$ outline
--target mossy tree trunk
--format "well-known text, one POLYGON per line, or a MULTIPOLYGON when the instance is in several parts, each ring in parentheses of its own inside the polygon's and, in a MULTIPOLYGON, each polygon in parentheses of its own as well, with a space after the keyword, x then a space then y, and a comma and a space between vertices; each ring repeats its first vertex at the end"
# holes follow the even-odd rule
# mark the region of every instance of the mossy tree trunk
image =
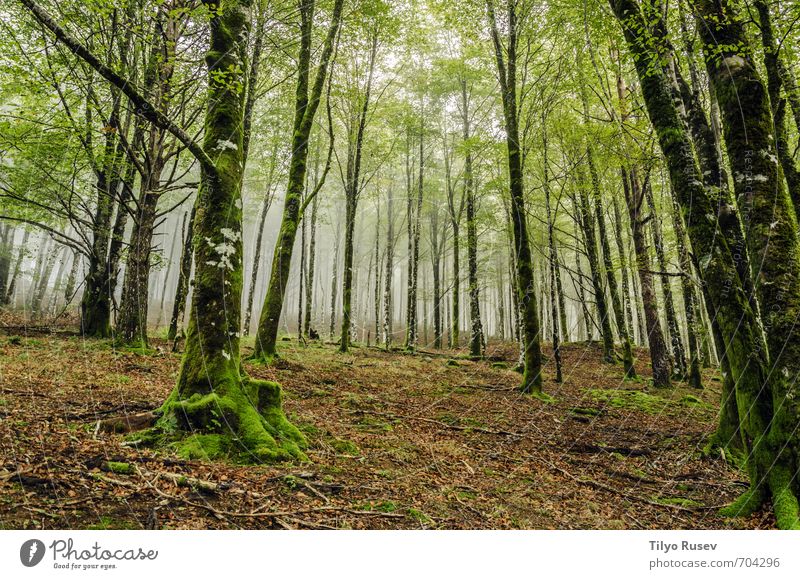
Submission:
MULTIPOLYGON (((610 0, 611 6, 624 31, 626 42, 633 56, 649 117, 656 130, 661 148, 667 162, 672 185, 677 194, 704 286, 709 313, 717 319, 716 329, 725 348, 735 385, 740 431, 746 451, 747 465, 751 488, 728 512, 748 511, 758 507, 765 497, 767 489, 771 490, 781 526, 793 526, 797 521, 786 517, 787 504, 793 497, 786 485, 785 470, 774 468, 776 456, 770 440, 773 402, 767 378, 770 373, 761 325, 739 274, 729 240, 719 234, 718 222, 728 219, 732 208, 719 202, 719 187, 704 185, 685 126, 679 116, 667 78, 660 66, 660 57, 652 48, 652 38, 636 0, 610 0)), ((714 30, 716 39, 721 41, 725 37, 714 30)))
POLYGON ((420 111, 419 151, 417 188, 414 187, 413 168, 413 163, 411 159, 411 126, 407 128, 406 172, 407 206, 408 248, 407 308, 405 348, 411 350, 415 349, 417 344, 418 324, 418 301, 419 247, 421 224, 421 213, 423 197, 424 162, 423 156, 424 150, 424 122, 421 109, 420 111))
POLYGON ((439 214, 439 210, 438 205, 434 204, 431 207, 429 216, 430 220, 430 232, 431 256, 433 291, 432 299, 433 301, 433 318, 434 336, 433 347, 436 349, 442 349, 442 324, 441 301, 441 261, 444 242, 440 235, 439 214))
POLYGON ((656 205, 651 185, 645 189, 645 195, 650 212, 650 222, 657 262, 661 273, 660 282, 668 330, 667 335, 672 347, 671 350, 674 372, 681 379, 685 379, 687 372, 684 347, 674 301, 670 277, 668 273, 668 267, 661 225, 660 213, 656 205))
POLYGON ((372 257, 373 265, 370 269, 375 272, 375 279, 373 289, 373 303, 374 333, 376 345, 380 343, 381 293, 382 259, 380 248, 381 215, 380 208, 380 199, 376 197, 376 218, 375 235, 374 252, 372 257))
POLYGON ((5 297, 7 294, 8 283, 10 278, 12 255, 14 247, 13 243, 15 232, 12 226, 6 223, 0 223, 0 305, 6 304, 5 297))
POLYGON ((251 323, 254 298, 255 294, 262 257, 263 235, 267 216, 271 203, 273 197, 269 189, 262 203, 257 223, 253 262, 251 273, 243 327, 243 331, 244 335, 249 335, 251 323))
POLYGON ((305 292, 305 308, 303 324, 303 334, 307 340, 310 336, 311 324, 311 318, 313 303, 313 295, 315 278, 316 258, 316 233, 319 201, 318 203, 318 196, 315 196, 312 202, 312 208, 310 224, 309 243, 309 252, 305 292))
POLYGON ((218 5, 211 18, 210 46, 206 56, 208 71, 208 100, 203 147, 213 164, 212 168, 205 167, 197 200, 194 241, 196 268, 194 288, 184 356, 176 388, 162 408, 163 415, 158 424, 166 433, 175 432, 182 437, 179 448, 184 455, 206 457, 229 454, 247 462, 302 457, 303 436, 282 414, 280 387, 274 383, 250 379, 242 372, 240 354, 241 300, 242 285, 241 186, 243 174, 243 118, 245 77, 250 10, 249 0, 229 0, 218 5))
MULTIPOLYGON (((542 136, 543 154, 544 159, 543 168, 544 175, 543 186, 545 194, 546 212, 548 235, 549 257, 548 263, 550 274, 549 287, 552 324, 552 341, 553 355, 556 366, 556 382, 560 384, 563 380, 560 335, 559 325, 562 331, 566 332, 566 323, 560 324, 557 280, 558 261, 554 231, 554 221, 555 217, 551 207, 551 195, 549 179, 547 148, 546 120, 543 114, 543 132, 542 136)), ((560 305, 563 311, 563 304, 560 305)))
MULTIPOLYGON (((463 190, 456 187, 453 182, 452 169, 452 149, 445 134, 443 152, 445 175, 445 183, 448 211, 453 238, 452 245, 452 274, 450 328, 449 346, 454 349, 460 346, 460 309, 461 303, 460 292, 461 288, 460 279, 460 239, 461 231, 460 226, 465 207, 465 196, 463 190), (456 194, 457 190, 461 190, 461 196, 456 194)), ((463 78, 460 83, 466 84, 463 78)))
POLYGON ((599 319, 601 337, 603 344, 603 361, 609 363, 614 363, 615 359, 613 333, 605 295, 605 291, 597 253, 597 247, 595 220, 592 213, 586 184, 582 182, 579 186, 577 214, 581 222, 580 224, 585 236, 585 248, 590 270, 594 299, 599 319))
POLYGON ((461 204, 465 203, 467 227, 467 250, 469 305, 471 330, 470 335, 470 355, 474 358, 482 356, 483 330, 480 312, 480 291, 478 277, 477 254, 477 237, 475 181, 473 170, 473 155, 470 146, 471 131, 470 116, 470 93, 467 79, 463 77, 460 79, 461 99, 462 129, 462 137, 465 149, 465 153, 463 173, 464 185, 461 204))
POLYGON ((583 324, 585 332, 585 337, 587 341, 591 341, 593 334, 593 321, 589 312, 586 298, 586 294, 583 283, 584 277, 582 262, 582 255, 580 251, 578 242, 581 238, 579 234, 579 225, 577 219, 575 222, 575 233, 574 237, 576 241, 575 252, 576 276, 572 278, 574 287, 581 306, 583 324))
MULTIPOLYGON (((357 205, 363 186, 361 169, 364 138, 368 117, 378 42, 378 33, 376 29, 372 35, 367 63, 368 71, 363 93, 359 86, 355 96, 360 105, 352 108, 358 113, 351 121, 352 130, 348 133, 348 153, 344 187, 346 200, 344 260, 342 298, 342 320, 340 346, 340 352, 348 352, 351 338, 352 293, 354 282, 353 270, 354 248, 354 237, 357 205)), ((420 189, 422 186, 422 175, 420 171, 420 189)))
POLYGON ((273 257, 270 279, 259 321, 253 359, 260 362, 268 362, 275 356, 278 330, 291 268, 291 260, 301 213, 301 200, 305 186, 309 138, 326 79, 327 72, 333 53, 334 43, 341 21, 343 0, 335 0, 331 20, 312 87, 310 76, 315 0, 299 0, 299 10, 301 18, 300 35, 300 46, 298 58, 298 76, 295 100, 295 112, 288 180, 284 203, 284 210, 273 257))
POLYGON ((196 207, 195 236, 196 275, 186 346, 176 386, 160 410, 161 416, 150 438, 175 443, 183 456, 208 458, 226 456, 245 461, 258 461, 302 457, 303 437, 282 413, 280 387, 275 383, 248 379, 242 370, 240 355, 240 329, 242 281, 241 188, 243 172, 243 116, 250 9, 250 0, 227 0, 211 5, 209 47, 205 58, 208 69, 207 107, 202 147, 135 90, 133 84, 104 64, 92 53, 68 34, 33 0, 20 1, 74 53, 85 61, 129 98, 140 116, 169 131, 185 145, 201 165, 201 181, 196 207))
POLYGON ((642 215, 642 209, 647 183, 640 183, 635 169, 624 175, 623 187, 629 211, 633 242, 636 259, 636 267, 639 279, 643 313, 646 324, 647 343, 649 347, 654 387, 670 387, 671 366, 669 354, 660 323, 649 251, 644 232, 645 219, 642 215))
MULTIPOLYGON (((756 0, 754 4, 758 14, 763 50, 764 64, 767 75, 767 87, 773 120, 777 154, 795 209, 796 215, 800 216, 800 175, 789 143, 785 119, 787 104, 787 98, 783 95, 784 85, 784 80, 789 75, 778 46, 775 37, 769 5, 763 0, 756 0)), ((788 90, 790 99, 792 94, 788 90)))
POLYGON ((542 371, 541 340, 530 245, 525 207, 522 157, 519 136, 517 89, 517 49, 518 35, 516 5, 512 2, 507 3, 506 24, 508 28, 507 47, 503 47, 496 19, 493 0, 487 0, 487 8, 501 94, 506 140, 510 198, 510 212, 514 242, 514 252, 517 270, 517 290, 522 316, 524 368, 520 391, 540 397, 546 397, 542 392, 542 371))
POLYGON ((106 154, 109 160, 100 174, 96 185, 97 195, 96 207, 93 218, 93 233, 91 251, 88 262, 88 270, 81 305, 81 331, 84 336, 107 338, 111 336, 111 295, 109 286, 111 273, 109 270, 108 251, 111 234, 111 219, 113 211, 113 199, 119 183, 114 174, 116 162, 112 161, 116 153, 115 139, 112 134, 107 135, 106 154))
POLYGON ((698 328, 699 326, 696 313, 695 294, 692 279, 692 265, 686 242, 686 235, 679 206, 673 192, 670 194, 673 202, 672 221, 675 234, 681 273, 681 284, 686 320, 688 343, 688 373, 687 378, 689 385, 695 388, 702 388, 701 364, 700 359, 700 342, 698 328))
POLYGON ((693 4, 696 18, 703 26, 700 32, 710 80, 722 114, 726 148, 734 176, 734 189, 740 203, 756 293, 761 310, 769 356, 768 390, 772 400, 762 400, 760 412, 771 413, 766 446, 755 451, 756 459, 770 465, 765 474, 779 526, 783 528, 800 528, 798 515, 800 440, 796 427, 800 416, 800 399, 796 380, 800 370, 800 327, 796 324, 800 313, 800 247, 797 218, 776 154, 774 127, 767 90, 758 73, 738 11, 738 3, 721 0, 696 0, 693 4))
POLYGON ((613 195, 614 230, 620 273, 621 271, 621 294, 625 315, 626 327, 629 331, 629 342, 634 343, 634 324, 632 302, 636 301, 631 298, 631 289, 630 285, 627 252, 623 236, 623 225, 618 197, 613 195))
POLYGON ((144 188, 138 202, 138 210, 132 232, 127 255, 127 262, 120 305, 119 318, 116 325, 117 339, 122 344, 139 347, 148 347, 147 330, 148 308, 148 285, 150 274, 152 243, 156 217, 156 208, 160 195, 144 188))
POLYGON ((0 295, 0 305, 4 305, 11 304, 14 297, 17 281, 20 275, 27 248, 27 243, 30 236, 30 228, 26 228, 17 253, 17 257, 4 295, 0 295))

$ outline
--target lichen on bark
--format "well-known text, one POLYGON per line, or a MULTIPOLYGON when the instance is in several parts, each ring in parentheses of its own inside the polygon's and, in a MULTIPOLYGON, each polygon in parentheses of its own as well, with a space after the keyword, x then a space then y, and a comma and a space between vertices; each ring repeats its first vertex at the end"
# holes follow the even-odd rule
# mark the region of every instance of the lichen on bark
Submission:
POLYGON ((243 174, 243 109, 249 23, 249 0, 227 0, 211 12, 210 48, 206 56, 208 68, 208 101, 203 148, 213 162, 213 168, 204 169, 198 195, 194 228, 195 278, 185 350, 177 385, 160 410, 161 417, 148 437, 174 447, 178 453, 190 458, 228 458, 242 463, 305 458, 302 449, 305 445, 304 437, 287 419, 283 412, 280 386, 274 383, 249 378, 242 369, 240 355, 241 302, 243 279, 241 224, 242 220, 241 186, 243 174))

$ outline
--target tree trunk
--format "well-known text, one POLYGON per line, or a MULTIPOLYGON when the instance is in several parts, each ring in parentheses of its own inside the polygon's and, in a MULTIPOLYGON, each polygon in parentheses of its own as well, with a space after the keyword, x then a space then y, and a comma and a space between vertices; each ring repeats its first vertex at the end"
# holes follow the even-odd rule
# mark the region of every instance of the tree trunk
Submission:
POLYGON ((19 246, 18 254, 15 263, 2 304, 1 305, 12 304, 17 282, 19 278, 24 260, 27 247, 28 240, 30 236, 30 229, 26 229, 22 241, 19 246))
POLYGON ((436 349, 442 349, 442 320, 440 303, 441 299, 441 256, 443 240, 440 240, 439 231, 439 213, 438 206, 434 204, 431 208, 430 219, 431 257, 432 266, 433 296, 434 340, 433 347, 436 349))
POLYGON ((267 216, 273 197, 268 184, 266 195, 263 201, 257 226, 256 233, 256 238, 254 246, 254 255, 249 288, 243 328, 243 332, 245 336, 249 335, 250 330, 255 289, 257 285, 260 266, 263 241, 263 235, 267 216))
MULTIPOLYGON (((477 260, 477 246, 476 199, 475 184, 473 174, 473 159, 471 150, 467 147, 464 163, 464 197, 466 201, 467 236, 468 276, 469 291, 471 331, 470 336, 470 356, 474 358, 482 357, 483 330, 480 312, 478 271, 477 260)), ((466 80, 461 79, 463 140, 467 144, 471 136, 471 130, 469 118, 469 103, 466 80)))
POLYGON ((206 58, 208 69, 208 107, 206 115, 203 148, 214 166, 204 170, 196 206, 195 235, 196 275, 184 356, 176 387, 161 409, 163 415, 157 425, 168 437, 179 436, 178 453, 186 457, 212 458, 223 455, 247 462, 303 457, 304 436, 285 418, 281 408, 281 391, 278 383, 249 379, 243 372, 240 355, 242 273, 242 215, 241 188, 243 173, 243 96, 241 87, 246 85, 242 64, 246 63, 249 22, 249 0, 228 0, 221 3, 211 19, 210 45, 206 58))
POLYGON ((640 184, 635 168, 629 174, 626 170, 623 174, 623 186, 629 211, 633 242, 640 285, 642 303, 646 325, 646 333, 650 354, 653 377, 653 383, 655 387, 670 387, 671 366, 669 354, 662 331, 660 322, 652 272, 652 268, 644 230, 644 219, 641 214, 645 193, 648 183, 640 184))
POLYGON ((10 276, 12 254, 14 246, 13 242, 15 234, 14 229, 8 224, 0 223, 0 305, 5 305, 8 285, 10 276))
MULTIPOLYGON (((800 528, 798 501, 800 486, 797 479, 800 441, 796 426, 800 408, 796 378, 800 370, 800 329, 796 326, 800 311, 800 245, 797 220, 792 201, 781 174, 781 168, 774 149, 773 123, 768 96, 749 51, 743 26, 733 6, 724 0, 698 0, 693 4, 698 21, 711 22, 699 32, 705 43, 721 42, 719 51, 705 53, 710 81, 718 100, 723 119, 726 149, 734 174, 734 189, 742 210, 748 248, 753 258, 753 274, 769 355, 768 386, 772 400, 761 400, 760 412, 770 414, 768 444, 753 450, 756 460, 769 465, 766 475, 778 524, 782 528, 800 528)), ((759 499, 748 501, 748 508, 764 500, 766 488, 756 487, 753 492, 759 499)))
POLYGON ((581 225, 585 235, 585 247, 591 275, 594 297, 600 324, 600 331, 603 344, 603 361, 609 363, 615 363, 614 342, 603 282, 597 254, 597 243, 595 235, 595 223, 589 202, 588 193, 584 185, 579 185, 579 207, 576 208, 581 220, 581 225))
POLYGON ((184 216, 183 227, 183 244, 180 261, 180 267, 171 317, 167 335, 167 340, 174 342, 178 334, 178 326, 181 325, 184 317, 186 298, 188 293, 193 254, 193 235, 196 210, 196 203, 190 210, 187 223, 186 213, 184 216))
POLYGON ((315 0, 300 0, 301 38, 298 62, 299 68, 295 102, 295 113, 288 181, 285 197, 283 216, 275 247, 269 284, 260 316, 253 357, 254 361, 269 362, 276 354, 276 342, 291 266, 291 259, 300 217, 300 204, 305 185, 309 138, 325 81, 328 67, 333 53, 333 46, 341 21, 343 0, 335 0, 331 21, 325 41, 313 86, 309 93, 311 49, 315 0))
POLYGON ((794 207, 796 215, 800 217, 800 173, 793 157, 787 134, 785 118, 786 114, 787 100, 781 93, 784 86, 784 79, 788 74, 775 39, 769 6, 765 0, 755 0, 754 4, 759 16, 759 25, 762 41, 765 67, 767 75, 767 86, 775 134, 774 138, 778 157, 794 207))
POLYGON ((662 273, 660 280, 668 330, 667 334, 671 342, 672 350, 673 370, 680 379, 685 379, 687 375, 686 361, 683 342, 675 308, 670 279, 666 274, 668 270, 668 264, 664 248, 663 236, 661 228, 660 213, 656 207, 651 186, 648 186, 645 191, 648 206, 651 213, 649 217, 658 266, 662 273))
POLYGON ((629 330, 629 341, 634 342, 634 330, 632 306, 630 283, 628 269, 627 251, 623 239, 623 228, 618 198, 615 194, 613 197, 614 227, 615 238, 620 267, 622 283, 621 289, 622 301, 625 312, 625 320, 626 326, 629 330))
POLYGON ((77 284, 77 277, 79 268, 83 257, 81 253, 76 250, 73 251, 72 263, 65 287, 63 296, 66 305, 69 305, 74 297, 76 282, 77 284))
POLYGON ((156 213, 156 207, 160 195, 143 187, 138 206, 139 210, 134 225, 130 241, 120 309, 120 315, 117 325, 117 338, 121 343, 134 347, 148 348, 147 330, 148 310, 148 289, 150 273, 150 258, 156 213))
MULTIPOLYGON (((348 137, 348 153, 347 168, 344 185, 346 201, 345 246, 344 251, 342 320, 340 352, 348 352, 351 336, 351 301, 354 278, 353 272, 354 238, 356 211, 362 187, 361 167, 362 163, 362 152, 365 132, 369 109, 375 61, 377 53, 378 35, 374 31, 368 59, 368 73, 363 95, 359 94, 359 98, 363 98, 355 124, 355 130, 348 137)), ((422 186, 422 163, 420 163, 420 189, 422 186)))
MULTIPOLYGON (((550 281, 550 297, 552 328, 552 345, 554 358, 556 366, 556 382, 560 384, 563 380, 559 325, 559 321, 563 316, 563 303, 561 304, 562 316, 559 316, 558 290, 556 281, 558 265, 554 234, 554 216, 551 207, 551 196, 549 178, 547 149, 548 145, 546 129, 546 119, 544 114, 542 115, 543 131, 542 143, 543 147, 543 185, 545 196, 548 234, 550 281)), ((566 323, 564 320, 561 324, 562 331, 566 332, 566 323)))
POLYGON ((338 267, 339 259, 340 237, 337 229, 334 246, 334 253, 332 266, 331 287, 330 316, 330 321, 329 336, 333 340, 335 329, 337 296, 338 284, 338 267))
POLYGON ((517 271, 517 290, 521 313, 522 332, 521 353, 524 359, 524 366, 521 391, 541 398, 548 399, 542 392, 542 372, 541 340, 528 228, 525 207, 523 166, 519 135, 517 91, 517 43, 518 37, 516 8, 514 3, 507 3, 508 44, 506 48, 505 57, 495 16, 493 0, 486 0, 501 93, 506 137, 510 200, 510 214, 514 239, 514 254, 517 271))
POLYGON ((689 364, 688 371, 688 379, 689 385, 695 388, 702 388, 702 382, 698 330, 698 322, 696 318, 696 312, 695 295, 691 277, 692 273, 692 264, 686 244, 686 235, 679 206, 673 192, 671 195, 673 202, 672 221, 677 243, 679 261, 681 270, 681 283, 687 327, 689 364))
POLYGON ((306 277, 305 306, 305 316, 303 324, 303 335, 309 340, 312 327, 311 329, 311 317, 313 305, 313 296, 315 276, 316 260, 316 231, 318 211, 318 196, 315 196, 312 202, 312 211, 311 215, 309 248, 308 267, 308 272, 306 277))
MULTIPOLYGON (((587 159, 591 177, 595 212, 598 228, 598 234, 603 257, 603 263, 616 323, 623 349, 623 364, 626 378, 635 378, 636 374, 633 357, 631 341, 628 330, 628 326, 620 297, 615 273, 612 263, 610 245, 606 228, 605 217, 601 197, 599 176, 594 161, 593 151, 590 145, 587 149, 587 159)), ((588 116, 588 106, 585 110, 588 116)))
POLYGON ((393 192, 390 186, 387 192, 387 230, 385 276, 384 277, 384 293, 383 302, 384 306, 383 325, 383 339, 384 345, 387 350, 390 348, 392 339, 393 306, 392 285, 394 265, 394 242, 393 192))

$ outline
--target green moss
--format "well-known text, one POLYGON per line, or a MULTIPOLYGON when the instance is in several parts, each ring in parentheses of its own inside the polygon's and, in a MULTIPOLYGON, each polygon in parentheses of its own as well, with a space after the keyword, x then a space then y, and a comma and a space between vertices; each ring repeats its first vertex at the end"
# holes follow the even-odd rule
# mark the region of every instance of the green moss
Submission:
POLYGON ((182 458, 189 460, 195 459, 204 460, 212 460, 227 457, 231 448, 229 436, 217 434, 206 434, 204 435, 194 434, 175 442, 173 446, 177 454, 182 458))
POLYGON ((719 510, 720 515, 727 517, 745 517, 749 516, 758 510, 763 503, 764 497, 763 490, 751 488, 738 497, 733 503, 719 510))
POLYGON ((308 445, 305 437, 286 417, 282 409, 282 396, 280 386, 273 382, 235 377, 236 370, 229 370, 229 374, 207 382, 216 384, 214 391, 206 394, 196 392, 184 400, 178 399, 177 389, 161 408, 162 415, 153 431, 145 434, 141 440, 171 447, 183 458, 208 460, 227 459, 240 463, 253 463, 292 460, 308 460, 302 450, 308 445))
POLYGON ((389 432, 393 430, 392 424, 386 422, 375 416, 365 414, 357 423, 357 428, 374 433, 389 432))
POLYGON ((693 395, 684 395, 679 401, 679 403, 685 406, 704 406, 707 404, 697 397, 693 395))
POLYGON ((110 472, 123 475, 129 475, 135 472, 133 465, 123 462, 107 461, 106 466, 110 472))
POLYGON ((555 398, 543 392, 534 390, 535 391, 529 392, 529 393, 532 398, 539 400, 546 403, 555 403, 555 398))
POLYGON ((340 454, 355 455, 359 455, 361 452, 359 448, 356 444, 351 441, 343 439, 338 438, 334 438, 331 442, 331 446, 340 454))
POLYGON ((426 514, 422 511, 412 507, 408 509, 408 514, 411 518, 415 520, 421 524, 426 525, 433 523, 433 520, 426 514))
POLYGON ((770 471, 769 484, 772 494, 773 509, 776 517, 777 525, 780 529, 800 529, 800 522, 798 501, 796 496, 793 491, 792 482, 793 479, 789 470, 783 465, 779 464, 774 466, 770 471))
POLYGON ((373 511, 388 513, 394 512, 398 510, 398 506, 395 502, 388 500, 384 501, 364 503, 356 507, 358 510, 373 511))
POLYGON ((658 396, 654 396, 638 390, 591 389, 587 392, 594 400, 606 403, 614 408, 633 409, 641 411, 650 414, 659 414, 665 412, 673 402, 658 396))
POLYGON ((132 343, 128 343, 116 342, 114 345, 115 349, 122 352, 126 352, 142 356, 153 356, 159 353, 157 350, 148 346, 146 343, 139 341, 132 343))
POLYGON ((570 409, 570 413, 574 415, 583 416, 598 416, 603 412, 599 409, 593 408, 579 407, 575 407, 570 409))

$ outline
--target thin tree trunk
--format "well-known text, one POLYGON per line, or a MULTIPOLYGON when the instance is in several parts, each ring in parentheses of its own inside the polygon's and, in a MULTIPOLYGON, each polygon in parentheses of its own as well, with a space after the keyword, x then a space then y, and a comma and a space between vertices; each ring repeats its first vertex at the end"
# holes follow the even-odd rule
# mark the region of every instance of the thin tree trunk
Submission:
POLYGON ((188 293, 193 254, 193 236, 196 206, 194 203, 188 215, 184 214, 183 227, 183 243, 180 261, 180 265, 172 314, 167 334, 167 340, 175 342, 178 332, 178 328, 182 323, 184 317, 186 300, 188 293))
POLYGON ((579 184, 579 207, 576 208, 581 220, 581 225, 585 235, 585 247, 591 275, 593 289, 600 325, 600 331, 603 344, 603 362, 610 363, 615 363, 614 343, 613 336, 602 277, 597 252, 597 243, 595 233, 595 222, 589 202, 588 192, 585 186, 579 184))
POLYGON ((341 22, 343 0, 335 0, 331 19, 313 85, 309 92, 312 33, 315 5, 314 0, 300 0, 301 28, 298 64, 299 69, 295 101, 295 111, 289 172, 282 220, 275 247, 269 284, 260 316, 253 357, 255 361, 268 362, 276 355, 276 342, 291 266, 291 259, 300 218, 301 198, 305 185, 309 138, 332 56, 334 44, 341 22))
POLYGON ((313 296, 315 276, 316 260, 316 231, 318 211, 318 196, 315 196, 312 202, 312 210, 310 228, 309 253, 305 300, 306 300, 305 311, 305 316, 303 328, 303 335, 308 339, 311 333, 311 319, 313 304, 313 296))
POLYGON ((393 204, 393 193, 391 185, 387 192, 387 225, 386 258, 384 282, 384 294, 383 301, 384 305, 383 328, 383 339, 384 345, 387 350, 390 348, 392 340, 393 306, 392 284, 394 265, 394 227, 393 204))
MULTIPOLYGON (((686 358, 672 292, 670 276, 661 275, 660 280, 668 330, 667 334, 672 346, 673 371, 681 379, 685 379, 687 375, 686 358)), ((658 266, 662 273, 667 273, 668 267, 665 251, 659 211, 656 207, 651 186, 648 186, 645 191, 646 200, 651 213, 649 220, 651 224, 651 229, 658 266)))

